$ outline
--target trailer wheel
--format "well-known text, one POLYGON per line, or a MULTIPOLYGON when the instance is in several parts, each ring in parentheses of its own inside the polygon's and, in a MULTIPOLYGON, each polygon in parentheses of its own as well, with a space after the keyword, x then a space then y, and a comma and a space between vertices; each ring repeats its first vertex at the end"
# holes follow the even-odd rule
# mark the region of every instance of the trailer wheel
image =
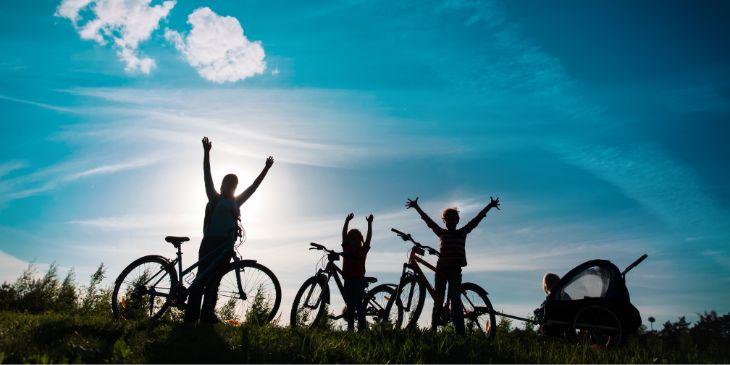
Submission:
POLYGON ((611 309, 598 305, 589 305, 579 311, 574 318, 571 329, 571 334, 580 342, 593 347, 612 347, 621 344, 623 335, 623 329, 618 317, 611 309))

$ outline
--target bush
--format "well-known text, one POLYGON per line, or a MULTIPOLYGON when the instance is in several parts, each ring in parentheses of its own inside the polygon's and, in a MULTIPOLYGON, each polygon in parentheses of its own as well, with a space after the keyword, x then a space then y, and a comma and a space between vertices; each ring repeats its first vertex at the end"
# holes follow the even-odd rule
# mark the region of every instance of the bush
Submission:
POLYGON ((101 287, 101 282, 104 277, 105 270, 104 265, 100 264, 97 270, 91 277, 88 287, 78 288, 75 279, 74 269, 70 269, 63 281, 58 280, 58 266, 53 262, 43 276, 39 278, 35 265, 31 263, 16 280, 13 284, 5 282, 0 287, 0 310, 33 313, 53 312, 68 313, 82 312, 87 313, 110 313, 111 289, 101 287), (84 293, 80 297, 79 293, 84 293))

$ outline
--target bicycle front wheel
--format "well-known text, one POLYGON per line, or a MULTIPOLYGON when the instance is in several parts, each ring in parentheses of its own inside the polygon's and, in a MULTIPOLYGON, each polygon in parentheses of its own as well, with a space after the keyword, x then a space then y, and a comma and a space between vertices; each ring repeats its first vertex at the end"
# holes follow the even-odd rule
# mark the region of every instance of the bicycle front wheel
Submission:
POLYGON ((388 310, 388 305, 391 299, 395 297, 395 287, 385 284, 381 284, 368 292, 364 300, 365 300, 366 321, 368 322, 368 326, 371 327, 377 324, 382 323, 391 326, 396 326, 402 319, 403 311, 401 307, 397 305, 393 305, 394 309, 388 310))
POLYGON ((157 319, 164 314, 171 304, 172 296, 177 285, 177 274, 166 258, 159 256, 146 256, 136 260, 125 268, 116 280, 112 296, 112 309, 115 317, 123 319, 157 319))
POLYGON ((243 323, 253 323, 262 324, 270 322, 275 316, 281 301, 281 290, 279 282, 275 275, 267 267, 255 262, 233 262, 215 279, 219 284, 210 286, 206 295, 217 297, 215 311, 220 321, 232 325, 239 325, 243 323))
POLYGON ((328 304, 328 300, 329 287, 324 279, 319 276, 313 276, 305 281, 296 294, 292 307, 290 321, 291 327, 303 327, 307 328, 314 327, 323 317, 325 309, 328 304))
POLYGON ((493 308, 488 298, 486 290, 475 284, 467 282, 462 284, 461 291, 461 297, 466 327, 468 331, 477 331, 487 336, 487 338, 493 338, 495 334, 496 324, 495 316, 493 308))
POLYGON ((424 306, 426 291, 417 276, 408 276, 402 280, 396 297, 397 301, 396 305, 391 305, 391 311, 400 310, 402 314, 397 322, 397 328, 415 328, 424 306))

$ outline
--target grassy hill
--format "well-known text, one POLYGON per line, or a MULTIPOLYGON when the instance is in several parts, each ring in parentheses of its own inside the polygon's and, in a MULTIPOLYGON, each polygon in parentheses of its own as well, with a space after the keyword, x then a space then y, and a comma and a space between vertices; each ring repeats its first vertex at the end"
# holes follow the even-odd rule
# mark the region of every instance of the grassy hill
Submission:
POLYGON ((567 341, 543 338, 531 331, 501 329, 494 340, 488 340, 476 334, 460 338, 447 331, 434 334, 422 331, 395 331, 376 329, 362 334, 328 330, 297 330, 269 325, 233 327, 221 324, 190 326, 175 322, 120 322, 108 316, 90 315, 65 315, 56 313, 30 314, 5 311, 0 313, 0 362, 16 362, 155 363, 263 362, 282 363, 491 363, 666 363, 730 362, 730 351, 727 346, 713 345, 701 348, 688 336, 679 336, 675 341, 652 334, 633 337, 625 347, 614 349, 596 349, 567 341))

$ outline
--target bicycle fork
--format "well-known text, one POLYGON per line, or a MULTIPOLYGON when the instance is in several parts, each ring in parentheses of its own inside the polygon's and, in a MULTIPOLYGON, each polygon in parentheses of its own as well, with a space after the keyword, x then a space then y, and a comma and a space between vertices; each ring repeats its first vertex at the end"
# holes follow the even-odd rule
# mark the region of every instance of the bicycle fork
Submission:
POLYGON ((242 267, 240 258, 239 260, 237 256, 238 255, 234 255, 235 271, 237 284, 239 295, 241 300, 246 300, 247 296, 243 289, 241 277, 242 267))
MULTIPOLYGON (((314 304, 309 304, 312 298, 313 293, 315 289, 318 285, 316 283, 310 287, 305 298, 304 302, 304 306, 311 309, 315 309, 319 307, 323 300, 325 301, 325 304, 329 304, 324 292, 325 288, 322 288, 323 292, 318 295, 314 304)), ((328 284, 327 278, 321 273, 323 272, 318 272, 315 276, 318 280, 328 284)))
POLYGON ((413 299, 414 289, 415 291, 415 285, 411 286, 408 292, 407 298, 406 305, 404 304, 400 294, 404 284, 410 278, 414 276, 409 264, 405 263, 404 262, 402 271, 401 278, 398 284, 395 289, 394 298, 396 300, 389 300, 385 310, 389 313, 392 308, 394 302, 403 309, 404 313, 406 312, 410 312, 413 299))

